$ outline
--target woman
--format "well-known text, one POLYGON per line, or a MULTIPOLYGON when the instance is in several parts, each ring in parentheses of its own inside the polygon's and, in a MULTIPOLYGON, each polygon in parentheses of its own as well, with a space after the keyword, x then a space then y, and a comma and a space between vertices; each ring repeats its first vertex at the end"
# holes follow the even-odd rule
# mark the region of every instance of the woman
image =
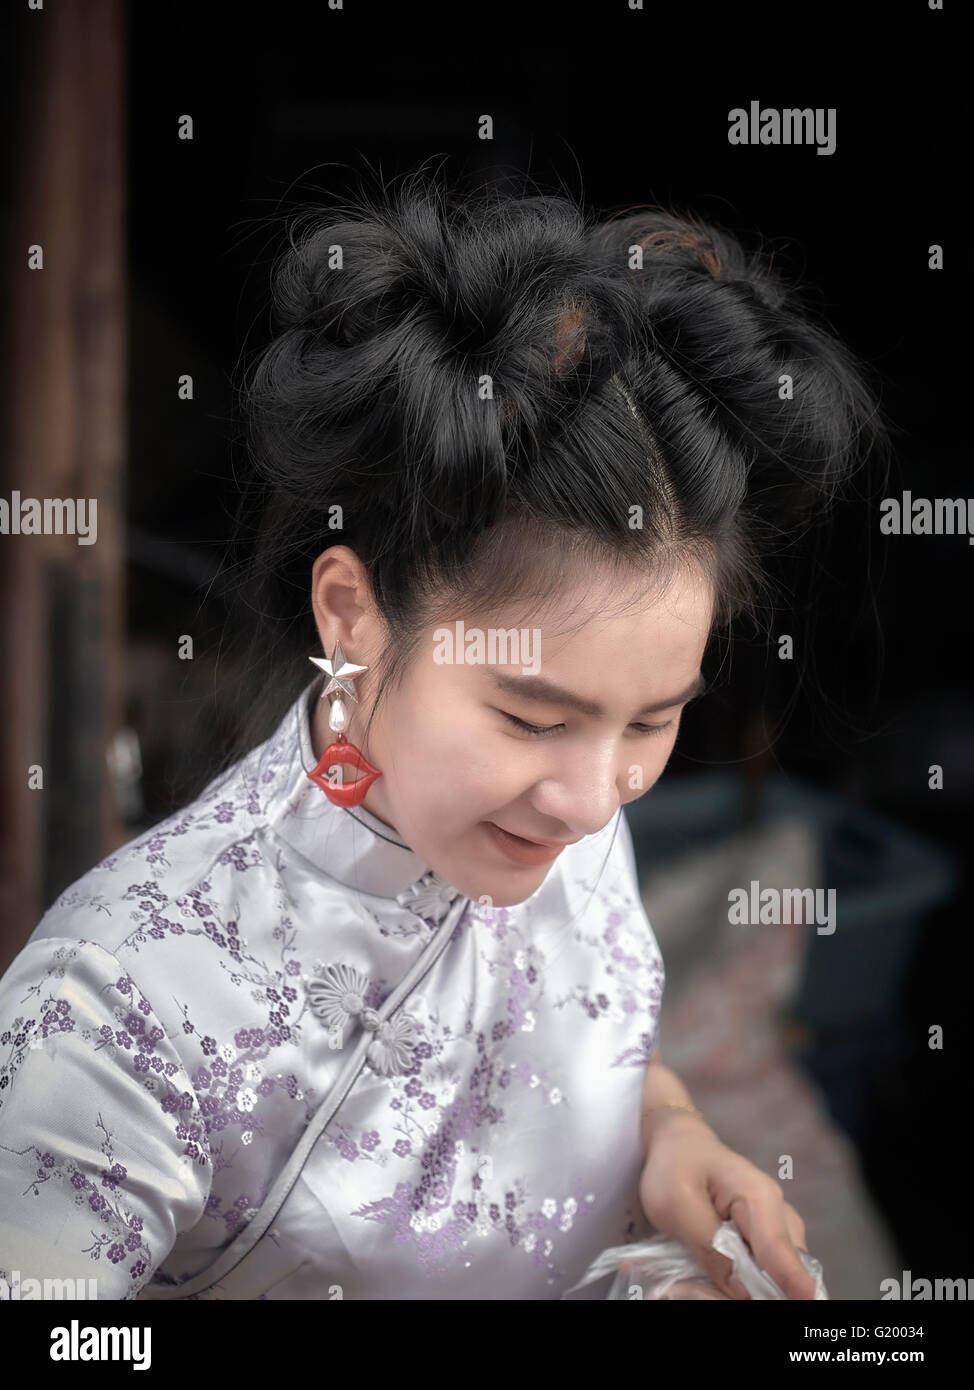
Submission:
POLYGON ((729 1216, 789 1298, 814 1296, 797 1254, 805 1228, 777 1182, 719 1141, 656 1046, 664 965, 641 905, 623 805, 648 791, 664 769, 711 636, 762 592, 758 557, 821 507, 879 434, 873 397, 846 349, 795 308, 792 291, 723 231, 665 212, 640 212, 598 224, 564 196, 456 195, 418 174, 396 192, 298 218, 273 280, 280 332, 256 363, 246 390, 250 445, 266 495, 253 569, 266 659, 304 686, 272 736, 214 779, 196 801, 94 867, 51 906, 0 984, 0 1270, 97 1279, 98 1298, 559 1298, 603 1249, 660 1230, 684 1240, 727 1295, 747 1297, 709 1241, 729 1216))

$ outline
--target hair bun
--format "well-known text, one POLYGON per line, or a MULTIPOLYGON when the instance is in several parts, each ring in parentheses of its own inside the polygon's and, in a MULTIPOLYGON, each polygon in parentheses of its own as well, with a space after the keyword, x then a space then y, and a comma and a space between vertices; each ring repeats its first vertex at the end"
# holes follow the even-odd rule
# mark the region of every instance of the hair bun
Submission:
POLYGON ((304 495, 313 478, 326 498, 330 473, 353 468, 376 493, 375 505, 409 524, 414 546, 435 544, 445 528, 485 529, 499 513, 506 497, 513 436, 559 418, 567 397, 581 390, 572 377, 584 357, 606 376, 639 333, 639 308, 632 286, 607 276, 592 256, 584 211, 567 199, 546 197, 509 198, 488 187, 457 194, 419 176, 394 192, 366 195, 335 210, 309 209, 295 216, 287 249, 272 272, 272 302, 279 333, 257 366, 248 394, 253 452, 277 485, 304 495), (572 297, 586 305, 585 324, 572 326, 572 297), (424 510, 413 504, 417 493, 428 503, 424 510))
POLYGON ((386 371, 397 375, 404 365, 397 346, 407 341, 406 364, 428 350, 441 362, 464 365, 508 353, 549 333, 552 301, 563 292, 566 281, 590 273, 583 213, 565 200, 505 199, 486 190, 453 198, 436 184, 410 181, 387 202, 365 197, 330 214, 314 208, 296 217, 290 246, 273 273, 273 303, 278 326, 314 334, 316 341, 355 349, 378 339, 386 347, 386 371))
POLYGON ((634 388, 656 398, 649 410, 676 461, 681 455, 681 441, 675 430, 668 436, 664 401, 674 376, 697 398, 701 418, 707 417, 752 460, 749 488, 753 497, 772 494, 782 516, 829 493, 884 435, 877 404, 861 362, 826 326, 817 323, 800 299, 799 290, 758 253, 749 254, 737 237, 701 219, 653 209, 605 222, 593 231, 593 247, 611 275, 628 279, 639 292, 649 350, 634 373, 634 388))

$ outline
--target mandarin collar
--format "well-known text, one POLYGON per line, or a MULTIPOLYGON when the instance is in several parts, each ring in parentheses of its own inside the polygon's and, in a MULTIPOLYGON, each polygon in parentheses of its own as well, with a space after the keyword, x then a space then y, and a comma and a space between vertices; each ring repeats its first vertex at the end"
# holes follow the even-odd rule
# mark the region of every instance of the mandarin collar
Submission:
POLYGON ((324 874, 351 890, 395 900, 425 916, 441 917, 460 892, 435 872, 425 859, 413 851, 395 829, 388 826, 360 805, 349 809, 335 805, 307 775, 317 764, 311 737, 311 707, 319 697, 324 675, 314 678, 295 701, 272 737, 262 748, 258 764, 256 789, 266 821, 276 834, 324 874))

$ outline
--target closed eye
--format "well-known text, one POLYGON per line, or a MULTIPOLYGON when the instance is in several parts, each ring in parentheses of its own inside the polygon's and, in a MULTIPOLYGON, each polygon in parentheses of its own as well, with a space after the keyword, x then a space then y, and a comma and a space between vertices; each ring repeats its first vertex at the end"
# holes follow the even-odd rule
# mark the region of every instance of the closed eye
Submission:
MULTIPOLYGON (((565 725, 543 726, 530 724, 505 711, 499 711, 504 717, 521 730, 537 737, 544 737, 554 733, 565 725)), ((632 726, 641 735, 658 735, 670 728, 676 721, 672 719, 661 724, 655 725, 636 724, 632 726)))

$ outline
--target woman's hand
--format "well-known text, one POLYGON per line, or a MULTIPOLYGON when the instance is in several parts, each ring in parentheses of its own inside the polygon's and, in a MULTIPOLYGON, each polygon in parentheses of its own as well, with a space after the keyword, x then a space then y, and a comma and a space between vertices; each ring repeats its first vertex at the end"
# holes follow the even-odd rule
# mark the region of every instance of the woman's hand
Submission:
POLYGON ((791 1300, 815 1299, 815 1280, 804 1270, 795 1247, 805 1248, 805 1227, 798 1213, 785 1201, 780 1184, 741 1155, 725 1146, 701 1118, 688 1112, 668 1111, 656 1116, 639 1188, 643 1211, 656 1229, 686 1244, 718 1288, 736 1298, 749 1298, 741 1283, 730 1278, 732 1262, 711 1247, 712 1238, 722 1222, 731 1218, 751 1249, 757 1263, 791 1300))

